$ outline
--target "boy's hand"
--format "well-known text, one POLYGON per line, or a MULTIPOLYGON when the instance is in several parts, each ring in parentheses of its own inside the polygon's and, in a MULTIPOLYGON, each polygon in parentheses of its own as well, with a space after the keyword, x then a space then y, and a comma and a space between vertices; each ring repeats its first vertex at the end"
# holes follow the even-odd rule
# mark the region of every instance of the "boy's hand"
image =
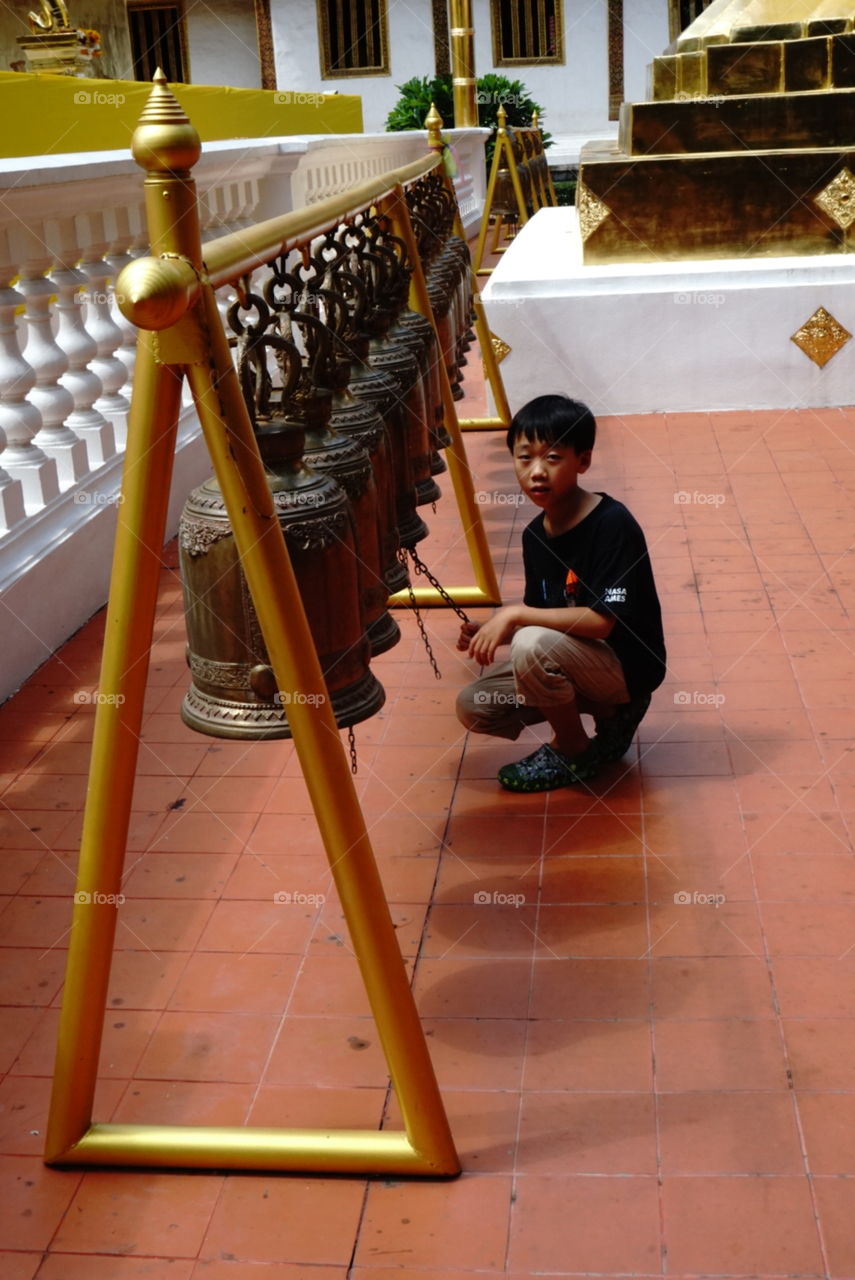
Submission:
POLYGON ((462 624, 456 647, 461 651, 469 651, 471 640, 480 629, 481 623, 466 622, 462 624))
POLYGON ((494 660, 497 648, 509 642, 518 626, 517 611, 513 605, 497 610, 493 618, 478 628, 469 645, 469 656, 482 665, 490 665, 494 660))

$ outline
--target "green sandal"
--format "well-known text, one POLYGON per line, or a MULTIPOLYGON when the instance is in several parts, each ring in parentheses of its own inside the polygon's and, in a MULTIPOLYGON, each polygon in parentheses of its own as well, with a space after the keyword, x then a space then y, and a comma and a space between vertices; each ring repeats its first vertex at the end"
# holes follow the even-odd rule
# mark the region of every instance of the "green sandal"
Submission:
POLYGON ((617 706, 613 717, 596 722, 597 733, 592 745, 596 747, 600 763, 609 763, 619 761, 629 750, 636 732, 650 705, 651 695, 645 694, 617 706))
POLYGON ((498 779, 502 787, 511 791, 533 793, 574 785, 594 777, 598 770, 598 762, 590 749, 579 756, 572 758, 558 751, 549 745, 545 744, 532 754, 517 762, 504 766, 499 770, 498 779))

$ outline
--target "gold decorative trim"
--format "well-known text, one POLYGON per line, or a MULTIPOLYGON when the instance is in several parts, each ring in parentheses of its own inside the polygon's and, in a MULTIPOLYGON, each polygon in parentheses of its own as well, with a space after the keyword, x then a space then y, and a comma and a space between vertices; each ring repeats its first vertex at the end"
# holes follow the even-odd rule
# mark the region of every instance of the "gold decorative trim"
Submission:
POLYGON ((820 306, 797 332, 791 335, 791 340, 820 368, 824 367, 842 348, 852 338, 852 334, 848 331, 824 308, 820 306))
POLYGON ((855 179, 849 169, 844 167, 814 199, 842 230, 846 231, 855 220, 855 179))
POLYGON ((583 242, 587 240, 599 227, 612 212, 608 206, 590 191, 580 179, 577 184, 576 199, 580 229, 583 242))
POLYGON ((316 0, 316 8, 319 37, 319 52, 322 79, 329 79, 390 74, 387 0, 316 0), (359 61, 360 42, 350 37, 349 44, 347 31, 367 31, 369 38, 362 43, 376 54, 375 58, 359 61), (333 50, 334 37, 337 45, 346 57, 348 51, 354 55, 354 62, 347 66, 336 65, 333 50))
POLYGON ((499 364, 511 353, 512 349, 507 343, 491 331, 490 336, 492 348, 496 359, 496 363, 499 364))
POLYGON ((547 12, 545 0, 526 0, 518 7, 511 5, 504 10, 500 0, 490 0, 490 13, 493 49, 493 63, 494 67, 522 65, 560 65, 565 63, 565 59, 562 0, 556 0, 551 11, 547 12), (544 51, 536 52, 531 46, 533 39, 539 39, 540 33, 545 32, 551 22, 553 29, 554 53, 550 54, 544 51))

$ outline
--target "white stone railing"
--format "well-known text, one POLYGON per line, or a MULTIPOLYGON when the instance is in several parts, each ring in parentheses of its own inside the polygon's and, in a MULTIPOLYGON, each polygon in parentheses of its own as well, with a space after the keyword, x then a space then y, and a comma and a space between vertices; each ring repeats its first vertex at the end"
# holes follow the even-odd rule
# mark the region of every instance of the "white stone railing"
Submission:
MULTIPOLYGON (((3 636, 0 700, 7 696, 105 601, 137 334, 117 308, 113 283, 124 263, 147 252, 142 171, 123 152, 0 161, 0 614, 3 636)), ((425 153, 425 134, 407 133, 208 143, 195 170, 204 240, 212 238, 343 191, 425 153)), ((455 180, 467 234, 475 234, 484 197, 484 129, 448 131, 460 172, 455 180)), ((180 425, 169 519, 173 530, 186 493, 210 471, 194 413, 188 403, 180 425)))

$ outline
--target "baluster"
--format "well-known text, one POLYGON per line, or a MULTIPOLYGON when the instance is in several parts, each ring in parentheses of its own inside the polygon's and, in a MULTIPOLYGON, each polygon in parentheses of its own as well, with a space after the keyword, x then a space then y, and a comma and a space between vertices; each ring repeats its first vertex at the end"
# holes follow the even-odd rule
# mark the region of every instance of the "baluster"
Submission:
POLYGON ((80 292, 87 284, 87 278, 73 265, 79 253, 74 234, 73 220, 67 219, 56 225, 56 238, 61 247, 55 266, 49 278, 57 289, 56 311, 57 321, 56 342, 67 358, 68 369, 58 380, 73 398, 73 409, 66 421, 66 426, 85 442, 90 470, 97 469, 116 452, 112 425, 93 405, 102 394, 102 384, 93 370, 87 367, 97 354, 96 343, 85 328, 80 292))
MULTIPOLYGON (((13 432, 16 425, 15 407, 10 394, 18 380, 20 366, 25 363, 18 357, 17 363, 5 338, 11 333, 16 338, 14 313, 21 297, 13 290, 3 286, 0 290, 0 461, 6 461, 7 432, 13 432)), ((25 518, 24 491, 20 480, 13 478, 0 464, 0 533, 6 532, 25 518)))
POLYGON ((41 413, 42 425, 33 443, 56 462, 60 489, 66 489, 76 484, 90 469, 85 444, 66 423, 75 408, 73 397, 59 379, 68 371, 68 360, 54 338, 51 309, 56 287, 44 274, 57 259, 55 250, 57 223, 47 222, 43 224, 41 236, 31 235, 28 258, 22 265, 18 289, 25 299, 24 317, 27 339, 23 354, 35 373, 35 382, 28 397, 41 413))
MULTIPOLYGON (((114 282, 122 268, 135 258, 147 255, 149 251, 148 240, 143 206, 135 204, 117 207, 113 212, 116 219, 116 237, 105 256, 111 271, 112 318, 122 334, 122 341, 113 354, 123 363, 127 373, 126 386, 131 387, 135 365, 138 329, 121 312, 116 298, 114 282)), ((123 451, 126 443, 127 422, 116 414, 113 424, 117 451, 123 451)))
POLYGON ((0 421, 7 441, 2 457, 6 472, 20 487, 20 491, 4 485, 4 496, 10 524, 20 520, 19 497, 22 501, 27 515, 34 513, 60 494, 56 462, 32 442, 43 424, 38 407, 25 398, 35 382, 35 373, 20 351, 16 314, 23 302, 23 297, 7 283, 17 274, 17 264, 26 249, 17 252, 20 236, 16 229, 6 232, 0 231, 0 363, 0 421))
POLYGON ((79 268, 88 282, 89 288, 85 295, 86 307, 86 328, 96 344, 97 353, 90 365, 101 381, 103 390, 94 407, 112 423, 115 430, 124 431, 129 406, 128 400, 120 391, 127 379, 127 368, 115 353, 122 343, 122 332, 111 317, 112 296, 107 286, 111 276, 111 267, 103 256, 114 238, 106 228, 104 215, 100 212, 78 215, 76 222, 81 246, 86 246, 79 268))

